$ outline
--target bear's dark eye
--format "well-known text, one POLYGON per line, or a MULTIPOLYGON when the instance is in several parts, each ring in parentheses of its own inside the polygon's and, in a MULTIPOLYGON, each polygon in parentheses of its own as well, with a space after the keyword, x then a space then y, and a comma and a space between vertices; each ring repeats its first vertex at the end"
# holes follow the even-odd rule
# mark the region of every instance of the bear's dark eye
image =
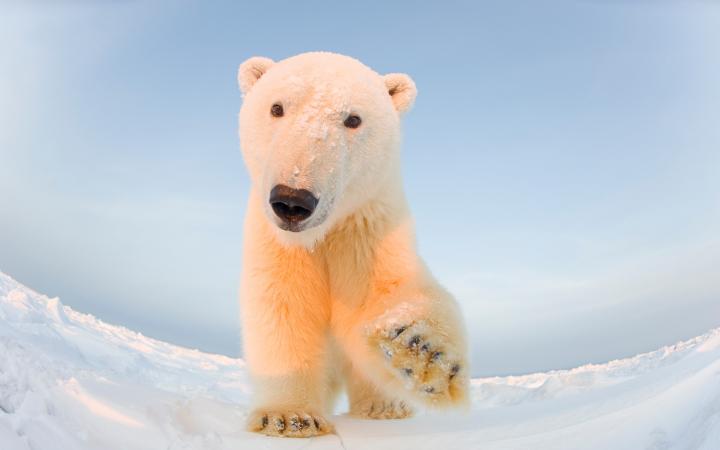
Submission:
POLYGON ((358 128, 362 122, 360 117, 356 115, 349 115, 344 122, 344 126, 348 128, 358 128))
POLYGON ((272 105, 271 110, 271 115, 274 117, 282 117, 284 114, 284 110, 282 105, 277 103, 272 105))

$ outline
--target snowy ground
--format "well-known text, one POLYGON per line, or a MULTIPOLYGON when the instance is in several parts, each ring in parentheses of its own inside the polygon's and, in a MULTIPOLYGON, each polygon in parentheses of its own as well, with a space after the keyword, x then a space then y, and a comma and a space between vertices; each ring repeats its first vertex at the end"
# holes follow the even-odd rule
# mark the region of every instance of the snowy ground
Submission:
POLYGON ((689 341, 624 360, 570 370, 511 377, 477 379, 473 381, 473 408, 467 413, 424 414, 414 419, 399 421, 363 421, 340 415, 333 418, 338 434, 307 440, 269 438, 242 431, 248 408, 249 389, 242 360, 198 352, 148 338, 121 327, 109 325, 37 293, 0 272, 0 450, 39 449, 46 450, 217 449, 279 448, 340 449, 438 449, 720 449, 720 328, 689 341))

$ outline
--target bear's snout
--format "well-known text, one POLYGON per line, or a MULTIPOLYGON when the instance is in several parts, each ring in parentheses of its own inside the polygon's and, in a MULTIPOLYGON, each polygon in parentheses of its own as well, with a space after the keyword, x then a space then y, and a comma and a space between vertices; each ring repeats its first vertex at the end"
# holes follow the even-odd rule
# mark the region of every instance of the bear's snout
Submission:
POLYGON ((305 189, 295 189, 285 185, 276 185, 270 192, 269 202, 274 212, 283 221, 281 228, 291 231, 301 231, 298 224, 312 215, 318 203, 318 199, 309 191, 305 189))

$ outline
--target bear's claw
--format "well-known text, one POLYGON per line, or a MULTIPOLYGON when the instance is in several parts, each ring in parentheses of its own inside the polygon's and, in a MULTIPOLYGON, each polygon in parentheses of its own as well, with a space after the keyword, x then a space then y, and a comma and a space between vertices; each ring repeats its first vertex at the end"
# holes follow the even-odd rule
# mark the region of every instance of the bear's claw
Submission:
POLYGON ((451 404, 464 402, 467 396, 467 377, 463 374, 461 358, 454 353, 452 343, 425 321, 418 321, 403 326, 377 330, 370 335, 370 340, 384 355, 387 362, 407 389, 414 391, 423 401, 432 404, 451 404))
POLYGON ((295 412, 265 411, 257 410, 250 414, 248 422, 248 430, 271 436, 298 437, 308 437, 331 433, 333 432, 333 426, 320 415, 313 413, 301 411, 295 412))

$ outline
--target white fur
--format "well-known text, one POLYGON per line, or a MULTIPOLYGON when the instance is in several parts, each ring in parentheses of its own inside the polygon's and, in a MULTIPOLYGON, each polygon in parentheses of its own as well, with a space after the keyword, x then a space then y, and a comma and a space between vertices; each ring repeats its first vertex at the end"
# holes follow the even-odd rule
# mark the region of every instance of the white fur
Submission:
POLYGON ((246 357, 255 382, 257 410, 251 419, 250 428, 267 434, 305 436, 329 431, 328 427, 279 430, 266 420, 295 421, 293 413, 323 419, 342 380, 347 379, 352 413, 368 417, 404 417, 411 412, 409 404, 448 405, 466 402, 467 352, 460 314, 452 297, 439 286, 416 254, 412 221, 402 188, 400 169, 400 116, 412 106, 417 91, 407 74, 379 75, 353 58, 329 53, 306 53, 275 63, 266 58, 252 58, 242 64, 237 77, 245 98, 240 114, 240 138, 244 157, 253 185, 246 218, 242 289, 243 329, 246 357), (283 230, 268 201, 270 190, 277 184, 310 190, 320 201, 300 232, 283 230), (419 361, 428 355, 398 347, 390 361, 383 359, 383 349, 399 345, 400 340, 388 340, 393 328, 402 321, 422 335, 427 347, 442 349, 442 361, 419 361), (354 130, 342 125, 349 114, 358 115, 363 123, 354 130), (277 102, 285 108, 283 117, 273 117, 269 110, 277 102), (411 381, 401 375, 407 364, 417 368, 411 381), (431 383, 444 391, 423 394, 431 383), (381 405, 389 411, 378 415, 374 405, 381 405), (393 314, 402 307, 404 314, 393 314))

